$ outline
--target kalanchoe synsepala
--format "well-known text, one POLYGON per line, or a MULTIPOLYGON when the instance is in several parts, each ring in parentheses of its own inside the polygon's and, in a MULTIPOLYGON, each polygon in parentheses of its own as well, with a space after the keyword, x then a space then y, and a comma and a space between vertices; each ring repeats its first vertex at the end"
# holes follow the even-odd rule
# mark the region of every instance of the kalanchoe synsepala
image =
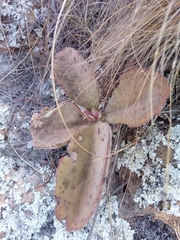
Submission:
POLYGON ((75 140, 73 139, 69 142, 68 151, 70 157, 65 156, 60 160, 56 175, 56 185, 55 194, 58 201, 55 212, 57 219, 61 220, 66 219, 67 222, 66 227, 67 231, 83 228, 93 213, 101 196, 104 189, 104 179, 106 176, 109 165, 110 154, 111 150, 111 131, 110 126, 106 123, 99 121, 98 122, 85 125, 79 128, 74 135, 75 140), (81 148, 77 143, 77 142, 81 144, 81 148), (83 148, 87 150, 85 152, 83 148))
POLYGON ((170 86, 166 78, 158 73, 153 74, 150 69, 134 68, 124 72, 120 77, 119 84, 112 94, 112 96, 105 109, 99 112, 99 88, 92 71, 87 61, 73 48, 66 48, 55 55, 54 70, 56 82, 66 91, 69 98, 73 101, 60 103, 58 107, 51 109, 44 108, 39 114, 33 115, 31 129, 30 129, 33 139, 33 143, 35 148, 53 149, 65 145, 69 142, 68 151, 69 155, 60 159, 56 174, 56 186, 55 193, 57 200, 55 212, 57 219, 61 220, 66 219, 66 228, 68 231, 80 229, 85 225, 93 213, 101 198, 105 183, 103 180, 106 177, 110 161, 111 141, 111 129, 108 123, 114 124, 121 123, 126 124, 131 127, 137 127, 147 122, 160 113, 170 92, 170 86))
POLYGON ((121 123, 127 124, 130 127, 137 127, 142 125, 147 122, 155 116, 159 114, 164 106, 170 91, 170 86, 167 79, 159 73, 152 75, 152 71, 149 69, 132 68, 122 74, 119 80, 119 84, 113 93, 111 98, 106 108, 104 113, 105 117, 105 121, 112 124, 121 123))
POLYGON ((57 53, 55 57, 54 72, 55 78, 57 82, 63 89, 67 94, 71 100, 72 100, 77 104, 85 108, 90 111, 94 108, 97 109, 99 105, 99 89, 98 84, 94 76, 88 63, 75 49, 71 48, 64 48, 63 50, 57 53))
POLYGON ((88 122, 83 120, 82 116, 78 113, 72 105, 72 104, 68 102, 64 102, 60 104, 59 103, 59 110, 58 109, 56 106, 56 108, 48 109, 47 107, 42 109, 39 115, 35 114, 33 114, 32 119, 32 125, 30 130, 33 138, 33 144, 35 148, 44 149, 55 149, 65 145, 70 141, 71 137, 69 133, 70 132, 73 136, 78 127, 88 122), (69 130, 69 132, 67 130, 64 125, 63 121, 59 115, 59 111, 60 109, 62 114, 69 130), (37 123, 38 121, 39 125, 37 123))

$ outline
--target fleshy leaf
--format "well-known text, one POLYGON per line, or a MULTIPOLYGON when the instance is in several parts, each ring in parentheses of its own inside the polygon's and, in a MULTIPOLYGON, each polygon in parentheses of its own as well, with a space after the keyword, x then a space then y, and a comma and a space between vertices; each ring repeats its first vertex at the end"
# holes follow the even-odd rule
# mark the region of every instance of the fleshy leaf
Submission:
POLYGON ((155 75, 152 82, 151 75, 151 71, 147 69, 133 68, 123 73, 120 77, 119 84, 113 93, 111 98, 105 110, 105 121, 112 124, 121 123, 126 124, 130 127, 137 127, 147 122, 155 116, 159 114, 164 106, 167 99, 170 93, 170 85, 167 79, 159 73, 155 73, 155 75))
POLYGON ((55 55, 54 72, 55 78, 57 82, 63 89, 71 99, 77 104, 82 106, 91 111, 92 107, 93 108, 97 109, 99 105, 99 90, 97 81, 96 81, 88 63, 75 49, 68 47, 62 50, 55 55))
MULTIPOLYGON (((52 109, 47 108, 43 108, 41 112, 38 115, 37 113, 32 116, 32 122, 30 130, 33 140, 33 145, 35 148, 44 149, 55 149, 67 144, 70 141, 71 137, 67 130, 66 129, 61 118, 57 107, 52 109)), ((73 135, 80 125, 82 125, 86 123, 81 116, 68 102, 64 102, 59 105, 61 112, 65 122, 71 133, 73 135)))
POLYGON ((111 146, 111 130, 109 124, 98 121, 97 123, 92 123, 79 128, 74 135, 77 142, 85 149, 83 149, 72 139, 69 145, 68 150, 70 158, 66 156, 60 159, 56 174, 56 184, 55 193, 58 203, 56 206, 55 213, 58 220, 66 220, 66 228, 68 231, 77 230, 84 227, 96 208, 99 201, 100 201, 105 184, 104 178, 106 177, 109 166, 111 146), (87 151, 91 152, 92 154, 88 153, 87 151))

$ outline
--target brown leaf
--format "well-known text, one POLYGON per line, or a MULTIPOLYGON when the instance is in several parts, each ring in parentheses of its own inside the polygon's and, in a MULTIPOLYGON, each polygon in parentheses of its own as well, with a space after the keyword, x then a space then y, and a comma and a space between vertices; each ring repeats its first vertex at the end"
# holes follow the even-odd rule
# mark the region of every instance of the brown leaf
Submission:
POLYGON ((132 68, 121 75, 118 86, 115 90, 105 110, 105 121, 113 124, 120 123, 126 124, 131 127, 137 127, 147 122, 155 116, 159 114, 164 106, 167 99, 170 93, 170 86, 167 79, 159 73, 155 73, 155 75, 152 79, 151 74, 151 70, 145 69, 136 68, 132 68))
MULTIPOLYGON (((47 108, 43 108, 41 112, 38 114, 34 114, 32 117, 32 124, 30 130, 33 140, 33 145, 35 148, 44 149, 55 149, 67 144, 70 140, 71 136, 66 129, 59 113, 58 108, 51 109, 47 108)), ((72 135, 73 135, 80 125, 87 123, 87 122, 83 120, 81 116, 68 102, 64 102, 59 105, 62 115, 67 126, 72 135)))
POLYGON ((87 61, 73 48, 67 47, 62 50, 55 55, 54 70, 55 79, 60 86, 64 89, 67 94, 75 103, 84 107, 89 111, 93 108, 97 109, 99 105, 99 93, 98 84, 93 75, 89 65, 87 61))
POLYGON ((58 202, 56 206, 55 213, 58 220, 66 219, 66 228, 68 231, 77 230, 84 227, 88 220, 92 215, 97 205, 101 198, 105 183, 104 179, 107 175, 110 159, 111 143, 111 130, 108 124, 99 122, 83 126, 78 129, 74 135, 76 140, 82 147, 81 147, 72 139, 69 145, 68 149, 70 156, 70 158, 66 156, 60 159, 56 174, 56 187, 55 192, 58 202))

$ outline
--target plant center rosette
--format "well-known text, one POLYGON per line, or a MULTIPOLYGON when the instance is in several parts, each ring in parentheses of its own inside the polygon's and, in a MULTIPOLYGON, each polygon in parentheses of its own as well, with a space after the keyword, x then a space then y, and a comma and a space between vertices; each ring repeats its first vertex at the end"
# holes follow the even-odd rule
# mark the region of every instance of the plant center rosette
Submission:
POLYGON ((109 124, 125 124, 131 127, 138 127, 152 119, 155 115, 159 115, 170 93, 170 86, 168 81, 165 77, 158 73, 154 73, 150 69, 134 68, 124 72, 120 77, 119 84, 112 94, 106 107, 101 111, 99 111, 100 98, 99 97, 99 87, 91 68, 87 61, 73 48, 66 48, 56 54, 54 64, 54 69, 55 79, 71 100, 62 102, 55 108, 50 109, 45 107, 38 113, 33 114, 32 119, 32 124, 30 129, 33 140, 34 147, 40 149, 55 149, 68 144, 67 151, 69 155, 60 159, 56 174, 56 182, 55 195, 57 200, 57 204, 55 210, 55 215, 58 220, 66 220, 66 228, 68 231, 77 230, 84 227, 96 208, 101 198, 105 187, 105 183, 104 179, 107 175, 109 167, 112 141, 111 142, 112 134, 109 124))

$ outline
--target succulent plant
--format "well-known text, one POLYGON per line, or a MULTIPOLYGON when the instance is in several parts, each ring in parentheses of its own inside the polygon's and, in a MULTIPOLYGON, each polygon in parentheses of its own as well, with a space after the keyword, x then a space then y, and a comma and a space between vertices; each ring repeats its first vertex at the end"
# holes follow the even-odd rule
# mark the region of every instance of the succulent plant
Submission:
POLYGON ((111 146, 111 130, 108 124, 98 121, 98 122, 85 125, 79 128, 76 132, 73 139, 69 142, 68 151, 70 157, 65 156, 61 159, 57 170, 56 179, 56 187, 55 192, 58 202, 55 213, 58 220, 66 219, 67 221, 66 230, 76 230, 83 227, 94 212, 100 197, 104 188, 104 179, 106 176, 109 165, 111 146), (77 144, 78 141, 82 147, 77 144), (87 150, 85 152, 83 148, 87 150))
POLYGON ((57 82, 64 90, 70 98, 72 100, 77 104, 85 108, 90 111, 94 108, 97 109, 99 105, 99 93, 98 84, 94 77, 92 72, 88 63, 75 49, 71 48, 66 48, 56 54, 55 59, 55 63, 54 68, 55 78, 57 82))
POLYGON ((66 48, 55 55, 54 69, 55 77, 58 84, 65 90, 71 101, 62 102, 55 108, 49 109, 44 107, 41 112, 32 116, 31 133, 34 147, 41 149, 53 149, 58 148, 69 143, 67 151, 70 154, 60 159, 56 174, 56 183, 55 194, 57 201, 55 212, 57 219, 62 220, 66 220, 66 228, 68 231, 80 229, 84 227, 96 208, 102 196, 102 193, 105 188, 105 178, 109 169, 111 148, 111 129, 108 123, 113 124, 121 123, 126 124, 130 127, 137 127, 142 125, 160 113, 170 92, 170 86, 167 79, 159 73, 154 73, 149 69, 133 68, 124 72, 120 77, 119 84, 112 94, 107 105, 104 110, 99 111, 99 86, 87 61, 73 48, 66 48))

